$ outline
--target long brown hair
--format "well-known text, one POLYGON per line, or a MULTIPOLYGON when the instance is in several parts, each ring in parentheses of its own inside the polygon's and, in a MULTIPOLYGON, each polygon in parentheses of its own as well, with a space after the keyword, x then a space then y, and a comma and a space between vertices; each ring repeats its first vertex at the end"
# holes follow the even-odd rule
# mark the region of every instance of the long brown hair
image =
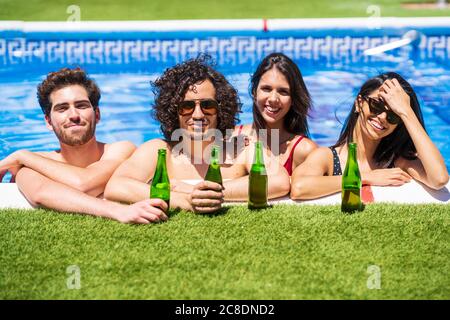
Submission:
POLYGON ((288 57, 282 53, 272 53, 263 59, 252 76, 251 83, 250 93, 253 98, 253 117, 256 129, 266 129, 266 124, 255 103, 256 97, 256 93, 260 80, 264 73, 273 68, 277 68, 286 78, 289 84, 292 103, 291 108, 284 118, 284 126, 287 131, 293 134, 309 136, 309 131, 307 117, 312 107, 312 103, 310 95, 305 84, 301 73, 297 65, 288 57))
MULTIPOLYGON (((358 119, 359 113, 355 112, 358 96, 365 97, 381 86, 387 79, 397 79, 404 90, 410 97, 410 104, 421 125, 425 130, 425 126, 419 102, 415 93, 411 85, 401 76, 394 72, 388 72, 379 75, 368 80, 364 83, 358 93, 355 101, 345 121, 338 140, 333 147, 338 147, 353 141, 353 132, 358 119)), ((411 160, 416 159, 416 149, 412 140, 403 122, 400 122, 392 133, 387 136, 382 138, 374 154, 374 160, 380 165, 385 166, 400 157, 411 160)))

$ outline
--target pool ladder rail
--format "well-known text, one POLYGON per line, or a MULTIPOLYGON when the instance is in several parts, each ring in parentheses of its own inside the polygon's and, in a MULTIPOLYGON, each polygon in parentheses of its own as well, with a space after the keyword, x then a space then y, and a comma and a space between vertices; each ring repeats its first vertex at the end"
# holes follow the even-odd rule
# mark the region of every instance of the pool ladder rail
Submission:
POLYGON ((402 35, 402 39, 378 46, 373 48, 367 49, 362 53, 367 56, 380 54, 394 49, 408 45, 417 46, 420 42, 422 34, 415 30, 411 30, 402 35))

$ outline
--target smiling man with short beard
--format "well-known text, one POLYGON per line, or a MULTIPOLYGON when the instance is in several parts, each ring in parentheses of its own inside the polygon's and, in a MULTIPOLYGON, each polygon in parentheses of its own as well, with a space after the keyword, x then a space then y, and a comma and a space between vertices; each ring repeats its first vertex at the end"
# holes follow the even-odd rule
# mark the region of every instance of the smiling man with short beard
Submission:
POLYGON ((94 81, 87 77, 86 73, 81 68, 71 69, 65 68, 50 74, 38 87, 38 99, 45 116, 47 128, 55 133, 60 143, 60 150, 34 153, 26 150, 18 150, 0 162, 0 182, 7 170, 17 179, 18 188, 34 206, 40 206, 68 212, 75 212, 110 218, 121 222, 146 223, 168 219, 163 212, 168 209, 164 202, 157 199, 148 199, 129 206, 99 199, 103 194, 106 184, 116 168, 134 152, 135 146, 129 141, 116 142, 107 144, 96 140, 95 133, 96 126, 100 119, 99 101, 101 96, 99 88, 94 81))

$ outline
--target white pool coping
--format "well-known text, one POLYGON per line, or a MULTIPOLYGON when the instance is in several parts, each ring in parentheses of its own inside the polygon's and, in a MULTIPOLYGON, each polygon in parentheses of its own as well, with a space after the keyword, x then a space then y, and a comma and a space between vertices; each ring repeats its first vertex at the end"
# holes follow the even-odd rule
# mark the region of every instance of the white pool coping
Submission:
POLYGON ((169 20, 147 21, 79 21, 75 22, 69 21, 65 22, 57 21, 33 21, 29 22, 21 21, 0 21, 0 31, 41 32, 100 32, 145 31, 149 32, 204 31, 267 31, 290 30, 343 29, 353 28, 364 29, 429 27, 450 27, 450 17, 368 17, 354 18, 322 18, 300 19, 222 19, 200 20, 169 20))
MULTIPOLYGON (((437 191, 426 187, 412 180, 411 182, 399 187, 378 187, 372 186, 372 192, 376 203, 380 203, 415 204, 450 204, 450 182, 443 188, 437 191)), ((15 183, 0 183, 0 209, 12 208, 19 209, 33 209, 33 207, 26 199, 20 191, 15 183)), ((291 204, 300 205, 304 204, 327 205, 331 205, 340 204, 341 198, 341 194, 337 193, 332 195, 313 200, 303 201, 294 201, 287 197, 271 200, 270 204, 291 204)), ((238 205, 243 205, 247 202, 229 202, 224 204, 225 206, 238 205)), ((184 182, 191 183, 195 183, 199 180, 190 180, 184 182)))

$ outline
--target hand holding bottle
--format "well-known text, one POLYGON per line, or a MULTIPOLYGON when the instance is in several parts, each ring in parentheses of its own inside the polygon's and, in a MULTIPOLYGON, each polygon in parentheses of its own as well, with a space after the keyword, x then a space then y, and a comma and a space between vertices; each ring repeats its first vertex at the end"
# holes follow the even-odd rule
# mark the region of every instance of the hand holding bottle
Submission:
POLYGON ((118 221, 122 223, 147 224, 157 222, 166 221, 168 218, 164 212, 168 211, 168 207, 164 200, 158 199, 147 199, 138 202, 131 205, 126 205, 118 204, 111 212, 110 218, 118 221))
POLYGON ((188 200, 191 205, 193 211, 197 213, 210 213, 216 211, 220 209, 224 199, 223 187, 219 184, 214 182, 208 181, 202 181, 194 186, 193 192, 189 195, 188 200))

